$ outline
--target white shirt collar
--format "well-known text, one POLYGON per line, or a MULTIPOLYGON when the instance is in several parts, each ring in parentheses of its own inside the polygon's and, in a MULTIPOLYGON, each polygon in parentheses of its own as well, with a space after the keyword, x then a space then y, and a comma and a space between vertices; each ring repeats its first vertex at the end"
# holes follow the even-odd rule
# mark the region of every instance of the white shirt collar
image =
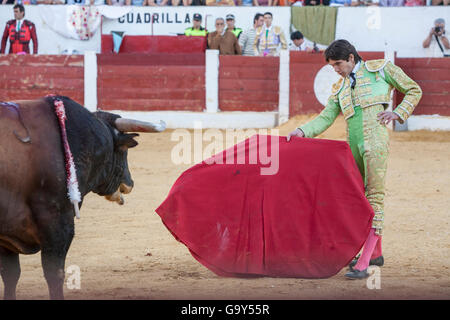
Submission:
POLYGON ((355 66, 352 71, 352 72, 356 74, 356 73, 359 69, 361 64, 361 61, 359 61, 355 66))
POLYGON ((266 26, 266 24, 264 24, 264 30, 269 30, 270 33, 271 30, 273 25, 272 25, 269 27, 266 26))

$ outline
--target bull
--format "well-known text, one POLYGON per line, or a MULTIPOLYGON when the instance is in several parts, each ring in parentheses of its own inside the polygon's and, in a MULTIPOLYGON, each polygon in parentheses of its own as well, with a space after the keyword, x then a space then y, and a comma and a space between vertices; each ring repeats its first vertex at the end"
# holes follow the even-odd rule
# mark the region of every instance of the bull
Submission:
POLYGON ((137 146, 138 142, 134 138, 139 134, 127 132, 159 132, 165 129, 165 123, 157 124, 126 119, 111 113, 99 111, 93 113, 69 98, 60 96, 55 96, 31 101, 18 101, 14 103, 0 106, 0 269, 4 285, 4 299, 15 299, 17 283, 21 274, 19 254, 33 254, 41 252, 41 260, 44 276, 47 281, 50 299, 64 299, 63 288, 65 273, 65 259, 74 235, 74 216, 76 211, 67 194, 65 158, 59 123, 54 110, 55 99, 63 102, 67 119, 66 124, 66 132, 76 169, 76 176, 81 197, 80 209, 83 197, 91 191, 110 200, 123 204, 124 200, 122 194, 132 192, 133 182, 128 166, 127 155, 128 149, 137 146))

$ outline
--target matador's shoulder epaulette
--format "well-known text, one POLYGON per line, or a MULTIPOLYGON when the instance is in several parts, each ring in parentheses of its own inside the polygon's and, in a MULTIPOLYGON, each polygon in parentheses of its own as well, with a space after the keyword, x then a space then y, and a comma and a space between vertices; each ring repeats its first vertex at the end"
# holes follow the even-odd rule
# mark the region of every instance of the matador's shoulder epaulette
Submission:
POLYGON ((276 34, 280 34, 282 31, 280 26, 273 26, 274 33, 276 34))
POLYGON ((344 82, 344 78, 341 77, 337 82, 332 85, 332 95, 335 95, 339 93, 343 86, 344 82))
POLYGON ((365 62, 366 69, 370 72, 376 72, 382 70, 386 65, 389 61, 390 60, 384 59, 378 59, 376 60, 369 60, 365 62))

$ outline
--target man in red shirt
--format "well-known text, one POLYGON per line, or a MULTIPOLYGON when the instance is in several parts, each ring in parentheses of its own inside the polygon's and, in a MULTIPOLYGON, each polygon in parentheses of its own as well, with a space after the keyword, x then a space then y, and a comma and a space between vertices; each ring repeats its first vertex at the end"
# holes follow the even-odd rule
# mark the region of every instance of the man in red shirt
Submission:
POLYGON ((24 19, 25 11, 23 5, 18 4, 14 6, 14 13, 15 19, 7 21, 5 28, 2 39, 0 53, 3 54, 5 53, 7 41, 9 37, 10 43, 10 48, 9 53, 24 53, 29 54, 30 52, 29 44, 31 39, 33 42, 33 53, 37 54, 38 49, 38 45, 35 25, 30 21, 24 19))

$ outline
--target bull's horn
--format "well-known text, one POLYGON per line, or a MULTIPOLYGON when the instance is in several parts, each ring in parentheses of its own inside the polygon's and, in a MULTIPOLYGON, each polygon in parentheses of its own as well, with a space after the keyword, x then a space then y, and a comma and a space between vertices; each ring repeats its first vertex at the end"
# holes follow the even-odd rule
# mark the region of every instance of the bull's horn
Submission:
POLYGON ((118 130, 124 132, 163 132, 166 128, 166 123, 160 119, 160 124, 129 119, 119 118, 115 120, 115 125, 118 130))

